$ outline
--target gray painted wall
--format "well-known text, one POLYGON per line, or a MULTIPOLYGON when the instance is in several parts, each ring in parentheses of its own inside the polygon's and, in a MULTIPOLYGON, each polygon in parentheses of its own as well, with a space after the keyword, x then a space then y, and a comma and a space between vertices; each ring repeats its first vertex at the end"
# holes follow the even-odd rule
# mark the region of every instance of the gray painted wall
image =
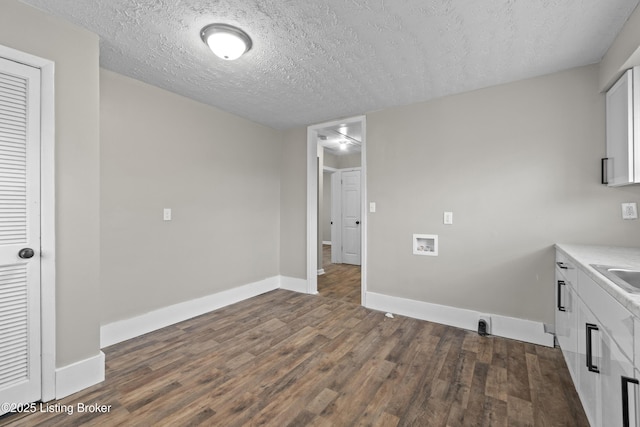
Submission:
POLYGON ((307 153, 307 128, 296 128, 284 131, 284 135, 281 149, 280 210, 280 274, 289 277, 306 279, 307 229, 307 215, 306 211, 307 197, 306 177, 307 153))
POLYGON ((324 150, 323 165, 329 167, 335 168, 339 168, 338 163, 338 156, 332 153, 325 149, 324 150))
POLYGON ((337 156, 337 164, 339 169, 343 169, 357 167, 361 167, 361 153, 351 154, 347 155, 337 156))
POLYGON ((280 219, 280 147, 282 133, 211 107, 103 69, 100 74, 101 110, 101 184, 102 324, 142 314, 152 310, 279 275, 280 219), (162 221, 163 208, 173 208, 173 221, 162 221))
POLYGON ((3 0, 0 4, 0 44, 50 60, 55 61, 55 118, 56 242, 56 365, 60 367, 97 355, 99 351, 99 203, 99 92, 98 37, 86 31, 24 5, 15 0, 3 0))
POLYGON ((551 323, 553 319, 553 276, 554 242, 631 246, 640 243, 640 221, 622 221, 620 202, 640 200, 640 187, 608 188, 600 184, 599 161, 604 155, 604 96, 598 92, 598 67, 591 66, 409 106, 372 113, 367 116, 367 164, 369 200, 377 203, 377 213, 369 214, 368 283, 370 291, 428 302, 551 323), (412 233, 438 234, 440 239, 438 257, 413 256, 411 249, 412 233), (442 225, 443 211, 453 211, 454 225, 442 225))
MULTIPOLYGON (((640 200, 640 186, 613 189, 600 185, 599 163, 604 154, 604 96, 598 92, 598 66, 588 66, 559 73, 418 104, 367 114, 367 149, 368 199, 377 203, 377 212, 368 216, 368 291, 423 301, 551 323, 553 319, 553 244, 557 242, 634 246, 640 242, 640 222, 621 220, 620 202, 640 200), (438 234, 440 238, 440 257, 412 256, 412 233, 438 234), (442 217, 444 210, 454 213, 454 225, 443 226, 442 217)), ((297 153, 288 150, 283 167, 289 181, 305 182, 304 131, 288 131, 288 147, 297 146, 291 138, 298 134, 297 153)), ((283 273, 305 278, 304 256, 295 261, 286 255, 290 246, 304 247, 304 233, 295 234, 283 229, 283 273)), ((297 187, 296 192, 283 190, 282 197, 287 200, 287 216, 305 217, 305 193, 297 187)))

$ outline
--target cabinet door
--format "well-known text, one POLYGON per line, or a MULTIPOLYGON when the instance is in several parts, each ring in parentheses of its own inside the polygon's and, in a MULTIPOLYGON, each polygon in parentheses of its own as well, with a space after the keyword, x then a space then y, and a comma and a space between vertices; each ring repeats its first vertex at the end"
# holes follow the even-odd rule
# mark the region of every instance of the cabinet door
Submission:
POLYGON ((637 427, 638 423, 636 411, 637 405, 638 387, 633 365, 622 352, 608 334, 601 333, 602 354, 600 359, 601 391, 601 426, 624 426, 637 427))
POLYGON ((578 365, 578 339, 577 335, 578 325, 577 298, 575 293, 569 284, 558 274, 556 282, 556 308, 555 312, 556 326, 556 336, 572 378, 575 384, 577 383, 578 365))
POLYGON ((635 183, 634 164, 634 154, 633 143, 634 139, 633 104, 633 70, 628 70, 606 94, 606 154, 607 158, 605 162, 606 182, 609 186, 616 186, 635 183))
MULTIPOLYGON (((601 361, 601 331, 596 318, 586 306, 581 301, 577 304, 578 308, 578 370, 578 381, 576 387, 586 414, 591 426, 601 426, 601 376, 599 372, 601 361)), ((613 426, 613 424, 605 424, 608 426, 613 426)))

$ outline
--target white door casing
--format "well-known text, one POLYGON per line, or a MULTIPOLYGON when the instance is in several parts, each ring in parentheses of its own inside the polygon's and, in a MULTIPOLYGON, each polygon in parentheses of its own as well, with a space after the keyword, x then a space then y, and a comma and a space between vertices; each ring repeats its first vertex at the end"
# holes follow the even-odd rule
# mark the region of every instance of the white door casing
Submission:
MULTIPOLYGON (((358 122, 362 124, 361 167, 361 208, 367 205, 366 152, 366 116, 358 116, 309 126, 307 130, 307 216, 307 250, 306 281, 308 294, 317 294, 317 231, 318 227, 317 196, 318 174, 316 161, 317 157, 318 137, 318 132, 328 127, 358 122)), ((361 239, 361 304, 366 307, 367 287, 367 222, 363 222, 362 226, 361 239)), ((362 214, 363 218, 367 215, 363 210, 362 214)))
MULTIPOLYGON (((0 58, 0 402, 25 403, 41 399, 42 393, 41 363, 40 280, 40 77, 39 69, 0 58), (18 257, 20 250, 30 248, 34 251, 31 258, 18 257)), ((10 408, 3 407, 3 412, 10 408)))
POLYGON ((342 187, 341 195, 342 207, 342 262, 347 264, 360 265, 361 263, 360 251, 361 243, 361 221, 360 176, 360 170, 341 171, 342 187))

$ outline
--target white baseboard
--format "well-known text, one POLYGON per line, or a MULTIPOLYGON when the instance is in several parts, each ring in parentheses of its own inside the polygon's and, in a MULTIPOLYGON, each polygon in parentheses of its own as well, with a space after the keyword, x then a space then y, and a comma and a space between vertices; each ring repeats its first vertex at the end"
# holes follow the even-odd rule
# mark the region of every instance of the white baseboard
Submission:
POLYGON ((307 280, 303 279, 295 278, 284 276, 280 276, 280 288, 283 289, 297 292, 302 293, 308 293, 307 280))
POLYGON ((532 343, 549 347, 554 347, 554 334, 545 332, 544 323, 529 320, 497 315, 491 315, 492 323, 492 334, 508 338, 532 343))
POLYGON ((480 315, 489 316, 491 321, 490 334, 549 347, 553 347, 553 335, 545 332, 543 323, 493 314, 488 314, 481 312, 390 296, 371 292, 366 292, 366 307, 371 309, 398 314, 418 319, 425 320, 475 331, 477 327, 478 320, 480 315))
POLYGON ((323 269, 318 269, 317 275, 323 275, 325 274, 325 270, 323 269))
POLYGON ((105 377, 105 354, 102 352, 93 357, 56 369, 56 384, 55 399, 61 399, 89 387, 104 381, 105 377))
POLYGON ((100 332, 101 338, 101 348, 109 346, 153 331, 209 312, 244 300, 280 288, 280 276, 275 276, 260 281, 223 291, 214 294, 162 308, 131 318, 103 325, 100 332))
POLYGON ((325 245, 330 245, 333 243, 330 241, 323 241, 322 244, 325 245))

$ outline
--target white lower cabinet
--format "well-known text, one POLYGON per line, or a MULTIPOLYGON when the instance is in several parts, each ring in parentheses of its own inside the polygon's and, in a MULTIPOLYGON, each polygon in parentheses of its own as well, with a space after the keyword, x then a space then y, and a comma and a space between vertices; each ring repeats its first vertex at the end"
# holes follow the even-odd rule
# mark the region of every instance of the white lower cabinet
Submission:
POLYGON ((633 365, 621 351, 616 344, 608 334, 601 333, 601 350, 602 354, 600 370, 602 402, 601 413, 601 426, 638 426, 636 414, 638 387, 633 365))
POLYGON ((578 305, 578 322, 577 326, 578 342, 578 380, 576 387, 588 419, 592 426, 601 426, 602 412, 602 393, 600 369, 601 365, 601 331, 597 324, 597 320, 591 311, 583 304, 579 300, 578 305))
POLYGON ((556 335, 589 422, 594 427, 640 427, 640 388, 638 384, 640 366, 634 366, 634 323, 638 325, 638 321, 630 312, 607 293, 579 266, 575 284, 571 282, 561 270, 556 269, 556 335))
POLYGON ((556 308, 555 312, 556 328, 556 337, 561 348, 571 376, 574 382, 577 383, 578 379, 579 366, 578 361, 578 333, 577 329, 578 319, 578 299, 573 284, 558 272, 556 274, 556 308))
POLYGON ((578 361, 579 365, 578 380, 576 387, 581 399, 586 414, 591 425, 606 427, 612 426, 635 427, 640 425, 637 415, 638 399, 639 395, 637 374, 631 361, 625 356, 611 336, 602 328, 594 314, 583 304, 579 304, 578 327, 578 361))

